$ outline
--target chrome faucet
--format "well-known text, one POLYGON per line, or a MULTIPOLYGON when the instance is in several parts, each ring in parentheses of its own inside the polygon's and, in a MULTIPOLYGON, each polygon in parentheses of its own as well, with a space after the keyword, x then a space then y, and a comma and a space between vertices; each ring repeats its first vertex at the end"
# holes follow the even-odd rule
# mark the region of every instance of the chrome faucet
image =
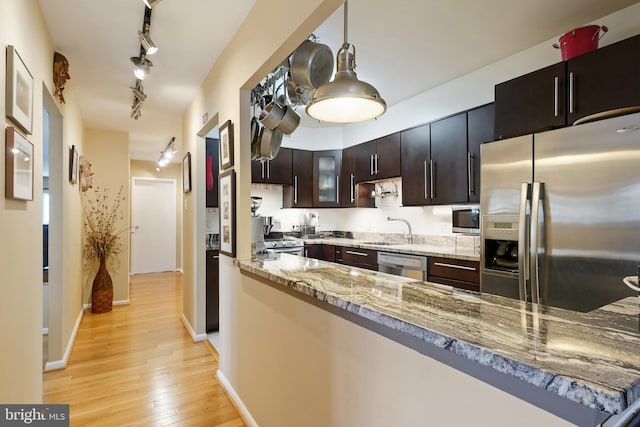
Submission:
POLYGON ((413 244, 413 242, 412 229, 410 224, 406 219, 395 217, 387 217, 387 221, 399 221, 403 222, 407 225, 408 229, 408 234, 406 235, 408 244, 413 244))

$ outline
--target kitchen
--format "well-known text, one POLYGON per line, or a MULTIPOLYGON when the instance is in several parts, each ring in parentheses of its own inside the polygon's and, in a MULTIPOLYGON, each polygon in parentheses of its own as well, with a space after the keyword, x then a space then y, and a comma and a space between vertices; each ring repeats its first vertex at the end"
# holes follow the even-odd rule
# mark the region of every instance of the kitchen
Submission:
MULTIPOLYGON (((285 344, 287 340, 291 340, 290 347, 293 354, 308 358, 307 360, 314 360, 322 366, 326 367, 326 363, 322 363, 322 359, 318 360, 317 356, 311 354, 307 351, 298 348, 294 343, 296 339, 303 339, 297 335, 291 332, 290 329, 283 324, 284 319, 293 316, 293 319, 303 325, 305 330, 312 331, 324 337, 324 333, 319 330, 317 326, 314 325, 312 320, 304 320, 299 316, 294 316, 293 313, 304 311, 304 316, 308 315, 322 324, 327 323, 333 325, 334 321, 326 317, 319 314, 309 313, 298 305, 294 304, 289 301, 282 301, 276 296, 266 294, 270 291, 256 288, 261 284, 261 280, 255 280, 255 276, 245 276, 243 272, 242 284, 247 287, 246 291, 253 298, 258 299, 260 296, 260 303, 257 302, 251 303, 247 301, 246 309, 256 310, 255 313, 257 317, 264 316, 275 322, 278 326, 277 328, 279 332, 289 331, 289 333, 283 333, 282 339, 285 344), (274 317, 269 314, 268 306, 270 306, 273 304, 283 310, 280 315, 274 317), (286 313, 292 313, 291 315, 284 314, 286 313)), ((426 211, 431 211, 430 213, 435 216, 432 212, 436 207, 420 208, 413 208, 397 207, 400 205, 394 205, 389 212, 383 212, 383 210, 387 208, 369 209, 364 208, 360 209, 349 209, 345 210, 331 209, 311 209, 311 212, 317 212, 319 215, 319 223, 321 226, 321 230, 329 230, 342 228, 342 224, 338 223, 354 213, 350 211, 357 211, 353 220, 344 227, 344 230, 350 230, 363 232, 372 231, 367 229, 369 223, 378 224, 389 225, 386 220, 386 216, 392 216, 409 217, 410 215, 405 214, 405 209, 415 210, 419 215, 426 211), (371 215, 372 211, 375 216, 374 221, 370 221, 365 215, 371 215), (400 210, 398 212, 392 210, 394 209, 400 210), (335 223, 332 223, 332 218, 335 223), (360 211, 362 211, 362 217, 361 215, 360 211)), ((279 202, 277 200, 277 196, 279 188, 275 186, 270 186, 265 184, 265 188, 261 188, 261 191, 272 192, 276 202, 272 202, 275 206, 275 210, 270 212, 265 210, 265 213, 269 213, 275 217, 282 216, 281 221, 285 221, 284 228, 287 228, 287 220, 291 226, 301 223, 298 221, 303 221, 304 211, 302 210, 291 210, 292 217, 288 218, 278 211, 279 202)), ((431 229, 420 228, 424 221, 423 219, 418 217, 414 219, 410 218, 413 223, 414 231, 415 234, 428 234, 441 232, 443 234, 450 233, 447 231, 443 233, 444 225, 441 230, 438 225, 431 229)), ((294 376, 279 369, 275 371, 289 382, 296 383, 294 376)), ((400 237, 404 235, 404 229, 401 223, 393 224, 396 228, 392 232, 400 237)), ((322 381, 314 376, 314 384, 320 384, 319 387, 321 391, 324 387, 322 381)), ((456 110, 458 111, 462 111, 476 107, 478 105, 469 105, 456 110)), ((376 366, 380 369, 382 369, 382 365, 377 365, 371 361, 364 365, 370 367, 376 366)), ((270 202, 268 201, 269 197, 263 197, 263 207, 267 207, 270 202)), ((360 139, 373 139, 379 136, 380 133, 369 138, 366 136, 358 135, 360 139)), ((447 213, 443 213, 441 217, 442 219, 440 222, 448 221, 447 213)), ((241 270, 249 270, 252 268, 246 264, 242 264, 241 270)), ((242 339, 243 345, 247 345, 251 348, 255 348, 254 345, 249 345, 246 339, 242 339)), ((274 332, 266 332, 264 328, 260 328, 260 333, 265 333, 271 336, 274 332)), ((257 330, 255 334, 250 334, 252 338, 256 339, 260 342, 265 342, 256 336, 257 330)), ((305 264, 305 268, 312 269, 314 264, 310 262, 309 266, 305 264)), ((326 147, 326 143, 320 146, 324 148, 340 148, 340 146, 334 147, 326 147)), ((314 345, 313 340, 309 341, 305 341, 308 345, 313 346, 314 345)), ((340 323, 341 328, 349 328, 345 325, 340 323)), ((286 148, 287 145, 287 140, 285 139, 283 144, 286 148)), ((323 264, 319 263, 316 267, 322 268, 323 264)), ((260 274, 256 271, 252 270, 252 274, 260 274)), ((310 340, 313 335, 312 334, 306 338, 310 340)), ((445 115, 438 117, 434 117, 434 120, 447 115, 445 115)), ((300 375, 300 370, 293 369, 300 375)), ((357 377, 362 380, 362 376, 358 374, 357 377)), ((369 383, 372 388, 376 386, 373 384, 369 383)), ((526 316, 522 321, 527 321, 526 316)), ((251 195, 257 195, 252 191, 251 195)), ((346 363, 346 361, 341 360, 342 363, 346 363)), ((393 132, 388 132, 385 134, 389 134, 393 132)), ((295 148, 301 148, 299 145, 295 148)), ((346 338, 344 336, 340 335, 342 338, 346 338)), ((310 307, 309 310, 314 311, 310 307)), ((523 70, 523 75, 526 70, 523 70)), ((319 144, 314 145, 319 147, 319 144)), ((272 275, 276 273, 271 272, 272 275)), ((480 106, 482 103, 478 103, 480 106)), ((349 133, 345 131, 347 135, 349 133)), ((363 142, 362 140, 357 142, 363 142)), ((420 100, 415 101, 419 102, 420 100)))

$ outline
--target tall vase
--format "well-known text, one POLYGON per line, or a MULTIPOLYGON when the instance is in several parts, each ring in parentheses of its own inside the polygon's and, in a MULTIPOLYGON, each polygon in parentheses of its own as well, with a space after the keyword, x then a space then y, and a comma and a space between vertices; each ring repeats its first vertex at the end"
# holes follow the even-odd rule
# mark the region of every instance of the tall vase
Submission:
POLYGON ((113 292, 112 280, 106 268, 106 257, 102 255, 99 259, 100 263, 99 268, 94 279, 92 287, 92 313, 104 313, 112 310, 113 292))

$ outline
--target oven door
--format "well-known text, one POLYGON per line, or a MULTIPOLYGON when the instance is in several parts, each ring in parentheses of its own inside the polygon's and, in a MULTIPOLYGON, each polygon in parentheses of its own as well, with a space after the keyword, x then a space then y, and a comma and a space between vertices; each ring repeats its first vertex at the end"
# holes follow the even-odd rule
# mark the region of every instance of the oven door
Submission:
POLYGON ((292 255, 303 256, 303 247, 284 247, 280 248, 273 248, 267 249, 267 253, 269 254, 282 253, 286 253, 292 255))

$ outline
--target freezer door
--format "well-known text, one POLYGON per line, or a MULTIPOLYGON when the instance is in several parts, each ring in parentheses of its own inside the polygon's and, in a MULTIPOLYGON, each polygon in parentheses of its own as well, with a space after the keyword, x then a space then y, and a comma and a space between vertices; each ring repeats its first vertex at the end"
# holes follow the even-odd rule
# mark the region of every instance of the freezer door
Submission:
POLYGON ((518 215, 520 205, 521 183, 526 182, 531 182, 533 175, 533 135, 524 136, 482 144, 481 149, 481 200, 480 209, 481 215, 494 215, 499 214, 518 215))
POLYGON ((623 284, 623 277, 636 274, 640 258, 640 114, 634 114, 538 134, 534 138, 534 181, 541 183, 543 189, 540 199, 538 223, 538 242, 532 242, 533 251, 537 251, 538 274, 541 303, 581 311, 589 311, 634 293, 623 284))

